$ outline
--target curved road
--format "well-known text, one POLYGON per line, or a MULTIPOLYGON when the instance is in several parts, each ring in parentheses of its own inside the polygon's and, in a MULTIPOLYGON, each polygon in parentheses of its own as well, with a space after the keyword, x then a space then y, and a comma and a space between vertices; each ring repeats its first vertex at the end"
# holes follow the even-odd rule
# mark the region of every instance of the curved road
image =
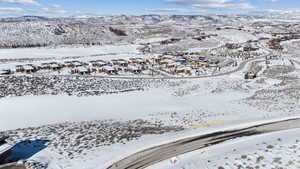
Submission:
POLYGON ((171 143, 165 144, 147 149, 136 153, 112 164, 106 169, 143 169, 147 167, 170 158, 200 149, 224 142, 233 139, 241 137, 256 135, 267 133, 297 128, 300 128, 300 118, 291 119, 255 125, 242 128, 243 127, 238 127, 237 129, 233 130, 220 131, 188 138, 183 139, 175 141, 171 143))

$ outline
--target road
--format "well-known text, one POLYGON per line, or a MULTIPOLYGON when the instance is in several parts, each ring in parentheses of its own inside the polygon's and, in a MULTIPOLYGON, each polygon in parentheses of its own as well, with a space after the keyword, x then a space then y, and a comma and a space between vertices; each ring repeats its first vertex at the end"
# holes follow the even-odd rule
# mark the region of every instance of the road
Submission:
POLYGON ((175 141, 171 143, 165 144, 147 149, 144 150, 131 155, 121 160, 116 162, 106 169, 143 169, 157 163, 171 158, 180 155, 197 150, 217 144, 236 138, 257 135, 296 128, 300 128, 300 118, 296 118, 287 120, 255 125, 253 126, 242 128, 240 127, 234 130, 223 131, 215 132, 208 134, 187 138, 175 141))
POLYGON ((10 164, 8 164, 0 166, 0 169, 27 169, 22 165, 14 163, 10 164))

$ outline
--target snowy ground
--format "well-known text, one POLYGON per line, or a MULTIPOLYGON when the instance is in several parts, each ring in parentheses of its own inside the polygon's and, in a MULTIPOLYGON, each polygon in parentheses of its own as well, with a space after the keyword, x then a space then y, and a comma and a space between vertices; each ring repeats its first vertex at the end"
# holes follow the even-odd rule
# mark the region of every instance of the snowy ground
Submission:
MULTIPOLYGON (((245 120, 268 119, 271 117, 278 117, 287 116, 281 111, 274 111, 270 112, 256 108, 240 101, 251 96, 259 89, 266 89, 278 85, 282 81, 274 79, 265 79, 264 84, 257 80, 247 81, 243 79, 243 72, 239 72, 225 77, 187 80, 171 80, 161 86, 149 87, 144 91, 85 97, 65 96, 60 95, 52 96, 30 96, 3 98, 0 102, 1 113, 6 114, 2 119, 1 128, 5 130, 25 127, 25 129, 19 130, 13 130, 9 132, 16 140, 24 138, 33 139, 52 139, 63 135, 65 140, 73 140, 76 132, 69 133, 64 131, 78 131, 85 132, 79 126, 89 126, 87 132, 93 132, 89 128, 93 129, 94 120, 112 119, 116 122, 124 124, 129 120, 142 119, 154 125, 169 126, 178 126, 186 128, 200 127, 200 131, 206 129, 210 129, 210 126, 236 123, 245 120), (58 132, 59 136, 56 136, 52 130, 56 128, 55 126, 66 126, 61 128, 62 132, 58 132), (77 123, 61 123, 70 120, 79 122, 77 123), (36 128, 26 128, 27 126, 36 126, 36 128), (40 112, 43 112, 43 116, 39 116, 40 112), (39 125, 52 124, 41 127, 39 125), (87 121, 81 124, 80 121, 87 121), (9 123, 12 121, 16 123, 9 123)), ((84 152, 78 154, 79 149, 74 146, 69 145, 71 142, 64 143, 59 139, 53 142, 48 148, 37 154, 32 158, 48 162, 51 169, 66 168, 75 169, 82 168, 82 163, 86 164, 84 169, 90 169, 95 168, 108 161, 115 158, 117 154, 126 154, 136 150, 139 146, 141 149, 146 145, 158 144, 176 137, 188 134, 198 130, 185 130, 180 132, 170 132, 160 136, 144 134, 138 136, 138 140, 124 141, 125 145, 121 143, 97 147, 98 144, 92 144, 94 139, 87 134, 79 143, 89 145, 89 149, 86 148, 84 152), (76 154, 75 156, 69 156, 69 153, 76 154), (68 153, 59 155, 61 151, 68 153), (106 154, 105 157, 100 154, 106 154)), ((125 131, 122 126, 118 132, 125 131)))
POLYGON ((89 46, 85 47, 81 46, 75 47, 77 46, 64 46, 56 47, 31 48, 9 49, 1 49, 0 52, 0 59, 11 59, 32 58, 60 58, 64 57, 85 56, 106 54, 136 54, 138 53, 137 48, 141 46, 138 45, 106 45, 102 46, 89 46))
MULTIPOLYGON (((299 43, 295 41, 283 44, 290 46, 290 51, 285 53, 288 59, 278 60, 272 60, 268 68, 261 58, 255 62, 247 64, 243 70, 220 77, 181 80, 123 79, 100 78, 85 76, 78 77, 59 76, 52 74, 46 76, 41 74, 16 77, 0 76, 0 90, 0 131, 11 136, 10 143, 14 143, 27 139, 32 140, 39 139, 50 140, 49 146, 29 159, 47 164, 49 169, 102 169, 112 161, 141 149, 182 137, 209 131, 219 126, 258 120, 299 115, 299 75, 300 65, 296 62, 291 63, 291 59, 300 61, 297 55, 299 43), (262 70, 258 74, 258 78, 251 80, 244 80, 244 73, 248 71, 254 66, 261 66, 262 70)), ((219 35, 202 41, 190 39, 196 32, 188 31, 191 35, 175 44, 165 46, 157 45, 163 40, 169 39, 169 35, 165 37, 156 36, 144 39, 133 40, 134 44, 112 45, 85 47, 80 46, 76 47, 64 46, 53 48, 7 49, 0 49, 1 69, 13 67, 20 62, 25 63, 41 63, 41 59, 48 58, 52 61, 79 58, 83 60, 123 58, 138 57, 151 57, 163 52, 176 51, 204 52, 203 56, 212 55, 225 55, 237 59, 240 63, 245 58, 236 58, 234 49, 232 54, 222 48, 225 43, 245 43, 250 40, 256 40, 263 35, 255 35, 250 32, 234 30, 225 30, 217 31, 213 29, 205 32, 219 35), (154 43, 153 52, 141 55, 138 49, 141 43, 154 43)), ((262 136, 238 140, 222 144, 210 149, 199 151, 179 157, 180 161, 174 167, 169 161, 153 166, 153 168, 177 168, 192 169, 201 167, 206 168, 231 169, 240 165, 245 168, 254 167, 258 164, 260 168, 271 167, 283 168, 291 166, 290 159, 298 157, 298 138, 294 137, 291 133, 300 133, 299 129, 275 134, 267 138, 262 136), (224 154, 221 159, 218 154, 224 154)), ((265 41, 257 45, 262 48, 256 53, 248 54, 254 57, 261 56, 267 52, 265 41)), ((177 29, 173 36, 180 35, 177 29)), ((223 70, 229 71, 233 68, 224 68, 223 70)))
MULTIPOLYGON (((136 80, 127 82, 128 85, 135 84, 137 88, 145 88, 145 91, 138 91, 115 94, 85 97, 73 97, 61 95, 53 96, 29 96, 5 98, 0 100, 0 104, 1 108, 0 112, 7 115, 2 117, 3 121, 1 125, 2 130, 10 129, 29 126, 37 126, 42 124, 62 122, 71 119, 75 121, 99 119, 125 119, 125 120, 142 118, 156 120, 160 120, 167 124, 172 122, 175 125, 190 125, 208 121, 213 121, 218 119, 227 120, 236 120, 242 118, 259 117, 263 117, 265 113, 256 109, 249 108, 244 111, 246 105, 238 102, 245 98, 250 97, 253 92, 259 88, 267 88, 279 82, 277 81, 268 80, 263 84, 253 82, 245 83, 242 76, 231 75, 227 77, 192 80, 174 80, 162 81, 161 86, 155 85, 151 85, 150 80, 136 80), (185 122, 179 119, 190 118, 190 116, 200 116, 192 119, 196 122, 185 122), (168 121, 173 115, 175 120, 168 121), (17 121, 17 123, 10 123, 11 120, 17 121), (43 111, 43 116, 37 115, 43 111), (252 111, 259 112, 253 115, 252 111), (214 106, 215 104, 223 106, 214 106), (179 118, 176 123, 176 117, 179 118), (178 114, 174 116, 174 113, 178 114)), ((100 85, 103 91, 113 91, 112 89, 108 90, 105 85, 114 84, 116 91, 120 91, 118 84, 124 84, 123 80, 109 81, 100 85)), ((66 91, 74 90, 74 96, 81 88, 64 88, 73 84, 67 82, 66 85, 59 84, 54 85, 66 91)), ((92 84, 89 90, 93 90, 92 84)), ((47 91, 47 87, 43 90, 47 91)))
MULTIPOLYGON (((179 132, 171 132, 167 130, 167 133, 158 137, 155 132, 150 135, 147 132, 143 133, 139 133, 138 137, 131 137, 138 140, 126 140, 122 143, 116 140, 115 144, 102 146, 98 147, 99 144, 92 144, 94 139, 87 134, 80 142, 80 135, 78 145, 89 145, 89 148, 76 148, 76 140, 73 146, 69 146, 74 142, 63 143, 62 140, 71 140, 79 133, 73 132, 66 134, 68 130, 71 131, 93 132, 88 128, 94 128, 95 124, 102 126, 102 124, 94 120, 112 120, 117 123, 124 124, 118 131, 122 133, 131 127, 125 124, 130 120, 141 119, 152 125, 164 127, 175 126, 183 128, 190 128, 199 127, 202 129, 208 129, 215 125, 236 123, 245 120, 268 119, 272 117, 278 117, 294 115, 298 109, 296 109, 294 114, 278 109, 279 110, 268 111, 258 104, 252 105, 247 102, 247 98, 252 97, 258 90, 267 90, 271 88, 277 88, 282 83, 282 79, 275 78, 270 78, 262 73, 258 79, 252 80, 243 80, 244 72, 251 67, 250 62, 243 71, 221 77, 187 80, 168 80, 160 84, 155 82, 156 85, 149 85, 151 80, 133 80, 138 86, 145 90, 120 93, 108 94, 85 97, 76 97, 80 88, 72 87, 71 83, 58 83, 62 86, 54 88, 67 90, 71 89, 75 91, 74 93, 70 92, 71 96, 62 95, 62 93, 49 93, 43 96, 35 95, 37 96, 29 96, 25 93, 18 97, 13 96, 9 97, 5 97, 0 100, 1 114, 5 114, 1 119, 1 130, 12 130, 7 132, 12 138, 12 142, 22 139, 51 139, 61 137, 63 132, 64 139, 55 141, 46 149, 37 154, 32 158, 41 161, 46 161, 51 169, 68 168, 73 169, 82 168, 82 163, 86 164, 84 169, 93 169, 117 156, 115 154, 126 154, 136 150, 137 147, 143 148, 146 144, 150 145, 157 144, 175 137, 187 134, 191 131, 197 132, 197 130, 186 130, 179 132), (58 132, 58 136, 49 134, 58 126, 64 126, 62 132, 58 132), (85 125, 88 126, 87 130, 76 130, 85 125), (81 149, 86 150, 78 154, 81 149), (124 144, 129 147, 124 149, 124 144), (18 128, 23 128, 25 129, 15 130, 18 128), (68 123, 63 123, 67 121, 71 121, 68 123), (82 124, 81 121, 87 121, 82 124), (100 154, 106 154, 106 157, 100 154), (44 115, 40 115, 42 111, 44 115)), ((83 86, 89 87, 93 90, 94 85, 100 85, 103 91, 111 91, 112 87, 119 90, 118 84, 126 84, 128 80, 117 80, 113 84, 108 83, 98 82, 91 79, 84 81, 76 82, 78 84, 87 83, 83 86)), ((274 61, 272 65, 277 66, 281 64, 288 64, 289 62, 274 61)), ((295 104, 298 100, 287 99, 286 102, 295 104)), ((43 91, 34 89, 32 92, 39 91, 43 91)), ((275 101, 271 104, 277 104, 275 101)), ((68 80, 65 82, 73 82, 68 80)))

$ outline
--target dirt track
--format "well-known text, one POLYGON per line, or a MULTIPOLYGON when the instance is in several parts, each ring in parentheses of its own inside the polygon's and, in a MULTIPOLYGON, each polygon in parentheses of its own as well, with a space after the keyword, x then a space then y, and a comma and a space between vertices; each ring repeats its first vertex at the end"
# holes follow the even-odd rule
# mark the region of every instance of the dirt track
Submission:
POLYGON ((300 119, 295 119, 257 125, 245 128, 239 128, 235 130, 228 131, 214 132, 209 134, 201 135, 180 140, 170 143, 151 148, 138 152, 119 161, 108 167, 107 169, 143 169, 147 167, 162 161, 170 158, 206 147, 207 147, 233 139, 241 137, 256 135, 273 132, 285 130, 289 129, 300 128, 300 119))

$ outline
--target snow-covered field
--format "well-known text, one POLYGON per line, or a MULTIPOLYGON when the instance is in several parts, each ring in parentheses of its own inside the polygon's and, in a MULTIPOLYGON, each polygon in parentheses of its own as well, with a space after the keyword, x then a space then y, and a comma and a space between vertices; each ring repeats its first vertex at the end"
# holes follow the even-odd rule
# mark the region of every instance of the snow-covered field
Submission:
POLYGON ((88 47, 78 46, 79 47, 73 46, 49 47, 34 48, 30 48, 8 49, 1 49, 0 52, 0 59, 11 59, 32 58, 56 58, 80 56, 84 56, 110 54, 136 54, 138 53, 137 49, 140 45, 129 45, 123 44, 125 45, 114 45, 92 46, 86 46, 88 47))
MULTIPOLYGON (((0 127, 2 131, 20 128, 26 128, 23 130, 19 130, 16 135, 19 139, 23 137, 31 139, 56 138, 54 133, 47 135, 51 128, 68 121, 71 122, 64 127, 66 130, 74 128, 77 132, 78 126, 85 126, 80 122, 85 121, 87 125, 92 125, 94 120, 111 120, 125 123, 130 120, 142 119, 153 124, 161 124, 164 126, 180 126, 186 128, 200 127, 200 130, 210 129, 210 126, 227 125, 244 121, 248 121, 260 119, 268 119, 272 117, 280 117, 290 115, 281 110, 271 111, 267 111, 263 108, 249 105, 245 100, 259 90, 266 90, 270 88, 275 88, 282 83, 282 80, 269 78, 263 76, 256 80, 243 80, 244 71, 251 67, 249 62, 242 71, 221 77, 199 79, 181 80, 169 80, 160 85, 146 85, 145 90, 96 96, 81 97, 62 95, 60 94, 56 95, 9 97, 2 98, 0 101, 0 113, 5 115, 1 118, 0 127), (29 135, 24 133, 38 133, 40 130, 40 134, 29 135), (27 128, 29 126, 38 128, 27 128)), ((100 167, 105 163, 113 159, 119 154, 129 154, 138 148, 142 149, 146 144, 150 145, 157 144, 175 137, 190 134, 198 130, 185 130, 180 132, 176 132, 166 133, 157 138, 157 135, 149 135, 139 136, 137 140, 132 140, 105 146, 97 147, 91 144, 89 149, 82 154, 77 154, 71 158, 68 153, 64 154, 59 154, 60 151, 73 153, 79 149, 75 148, 69 148, 69 142, 65 146, 57 139, 58 147, 51 146, 32 157, 34 160, 44 162, 48 164, 50 169, 68 168, 73 169, 82 168, 81 164, 85 164, 85 169, 89 169, 100 167)), ((290 62, 283 61, 276 61, 270 62, 275 66, 285 64, 290 64, 290 62)), ((63 136, 66 140, 71 139, 75 133, 63 136)), ((83 145, 91 143, 88 138, 84 138, 88 140, 82 142, 83 145)), ((287 100, 287 102, 295 102, 292 100, 287 100)), ((168 166, 170 162, 166 162, 168 166)))
MULTIPOLYGON (((170 21, 162 19, 161 23, 158 27, 128 26, 119 26, 130 35, 123 39, 115 35, 111 42, 115 45, 89 46, 84 47, 80 45, 34 48, 0 49, 0 69, 13 69, 19 64, 41 64, 45 61, 66 61, 74 58, 87 63, 92 60, 99 59, 109 60, 114 59, 128 59, 132 57, 152 58, 160 54, 164 56, 173 55, 183 52, 196 52, 196 54, 185 54, 181 57, 191 57, 191 62, 202 57, 216 57, 220 60, 231 59, 239 65, 217 69, 218 63, 214 63, 208 74, 217 73, 225 73, 221 76, 189 79, 180 79, 176 76, 172 79, 164 79, 158 76, 154 80, 148 77, 131 79, 132 74, 129 73, 120 78, 113 76, 98 77, 92 76, 72 76, 67 74, 45 73, 9 75, 0 77, 0 134, 9 134, 9 143, 16 143, 23 140, 49 140, 47 147, 29 159, 43 163, 50 169, 103 169, 112 162, 120 158, 142 149, 181 138, 218 129, 222 129, 233 124, 241 124, 246 121, 255 124, 260 120, 267 120, 275 118, 284 118, 299 115, 300 108, 299 103, 299 73, 300 67, 298 53, 299 41, 284 42, 283 46, 290 51, 279 52, 270 50, 267 44, 268 40, 257 40, 262 37, 271 38, 272 26, 266 26, 262 32, 257 34, 255 25, 249 25, 240 30, 228 29, 217 30, 215 25, 205 24, 185 29, 181 26, 163 26, 163 24, 176 23, 176 17, 170 21), (261 68, 256 79, 245 79, 244 74, 257 67, 261 68), (264 56, 276 55, 277 59, 272 59, 267 66, 264 56), (171 40, 170 44, 165 44, 161 42, 176 37, 180 40, 171 40), (211 35, 199 41, 193 37, 211 35), (230 49, 228 43, 239 46, 238 48, 230 49), (246 51, 249 46, 254 47, 254 51, 246 51), (244 63, 237 71, 232 71, 244 63), (115 44, 119 39, 122 44, 115 44), (279 58, 285 55, 285 59, 279 58)), ((299 168, 299 139, 296 135, 300 133, 299 129, 265 135, 238 139, 178 157, 179 161, 174 165, 168 160, 150 167, 151 169, 166 168, 191 169, 201 168, 205 169, 262 168, 299 168)), ((162 72, 167 70, 157 69, 162 72)), ((260 25, 265 23, 254 23, 260 25)))
POLYGON ((162 121, 166 124, 181 125, 185 125, 183 119, 203 113, 202 116, 192 119, 196 121, 188 125, 209 121, 222 120, 239 120, 254 117, 264 117, 266 114, 262 111, 252 108, 244 104, 239 103, 239 101, 250 96, 255 91, 250 88, 267 88, 279 82, 270 80, 263 84, 254 83, 244 84, 244 80, 236 75, 231 75, 225 78, 213 78, 190 80, 170 80, 160 87, 150 88, 145 91, 138 91, 126 93, 112 94, 99 96, 79 97, 62 95, 52 96, 29 96, 5 98, 0 100, 1 114, 7 114, 0 119, 4 121, 0 125, 2 130, 26 127, 27 126, 36 126, 45 124, 62 122, 70 120, 72 121, 89 120, 114 119, 122 119, 127 120, 143 118, 162 121), (177 122, 170 120, 170 116, 176 117, 173 113, 177 113, 178 118, 177 122), (14 120, 17 123, 9 123, 14 120), (258 112, 254 114, 251 112, 258 112))

